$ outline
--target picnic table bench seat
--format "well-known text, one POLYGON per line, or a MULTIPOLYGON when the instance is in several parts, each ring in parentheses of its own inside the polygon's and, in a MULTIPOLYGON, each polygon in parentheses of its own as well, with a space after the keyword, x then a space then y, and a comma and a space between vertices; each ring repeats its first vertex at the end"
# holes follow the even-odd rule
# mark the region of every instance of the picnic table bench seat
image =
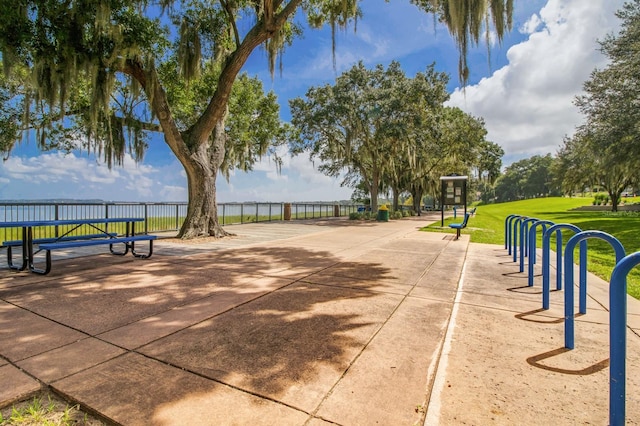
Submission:
POLYGON ((46 250, 46 265, 44 270, 31 267, 31 271, 41 274, 48 274, 51 269, 51 250, 65 249, 90 246, 104 245, 108 244, 111 254, 123 256, 127 254, 130 250, 133 255, 138 258, 149 258, 153 253, 153 241, 158 237, 154 235, 137 235, 133 236, 125 236, 108 238, 65 241, 39 244, 39 250, 46 250), (147 253, 138 253, 135 249, 135 242, 149 241, 149 248, 147 253), (124 244, 124 251, 119 252, 113 249, 113 244, 124 244))
MULTIPOLYGON (((99 234, 90 234, 67 236, 61 237, 57 237, 40 238, 32 240, 33 244, 54 243, 60 241, 64 241, 85 240, 90 239, 103 238, 107 236, 112 237, 116 237, 118 233, 108 233, 106 234, 103 233, 99 234)), ((2 244, 3 246, 10 247, 21 246, 24 242, 21 240, 12 240, 8 241, 4 241, 2 244)))
MULTIPOLYGON (((77 235, 58 237, 37 238, 32 240, 32 243, 38 245, 45 243, 52 243, 66 241, 85 240, 109 237, 116 237, 118 233, 101 233, 99 234, 91 234, 77 235)), ((2 243, 3 246, 7 247, 7 258, 8 264, 12 269, 16 269, 13 260, 13 252, 12 247, 19 247, 23 246, 23 240, 9 240, 2 243)))

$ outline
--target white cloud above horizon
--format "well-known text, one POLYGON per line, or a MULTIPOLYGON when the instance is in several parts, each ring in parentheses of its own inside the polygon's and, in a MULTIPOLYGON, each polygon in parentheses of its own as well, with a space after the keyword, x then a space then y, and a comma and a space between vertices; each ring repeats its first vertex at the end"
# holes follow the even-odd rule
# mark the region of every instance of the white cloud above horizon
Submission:
POLYGON ((135 163, 131 156, 126 155, 122 166, 109 169, 105 163, 97 160, 92 156, 83 156, 73 153, 49 152, 30 157, 22 156, 11 156, 4 161, 0 170, 0 198, 5 199, 15 199, 32 198, 37 199, 56 198, 91 199, 104 199, 104 193, 120 194, 120 198, 109 198, 109 200, 128 201, 140 200, 145 201, 154 199, 157 184, 164 188, 164 182, 155 181, 161 170, 151 165, 135 163))
MULTIPOLYGON (((109 169, 105 163, 91 157, 55 152, 30 157, 22 156, 11 156, 5 160, 0 169, 0 199, 101 199, 106 201, 183 202, 187 200, 186 174, 177 160, 165 166, 155 166, 147 164, 137 164, 130 156, 126 155, 123 166, 109 169)), ((305 155, 290 157, 285 151, 282 170, 278 173, 273 159, 266 157, 257 163, 251 173, 236 171, 231 174, 229 183, 222 176, 217 179, 217 198, 219 203, 249 201, 271 202, 306 201, 336 201, 350 198, 351 189, 340 187, 340 181, 319 173, 305 155)))
POLYGON ((538 154, 556 153, 566 135, 572 135, 575 128, 583 119, 573 103, 574 97, 582 92, 582 85, 595 67, 601 67, 606 64, 606 59, 598 50, 597 40, 618 29, 619 23, 613 13, 622 6, 623 1, 598 0, 587 2, 575 0, 549 0, 545 6, 520 27, 520 31, 529 35, 527 40, 510 47, 507 53, 508 64, 476 84, 455 91, 448 103, 485 120, 489 140, 501 145, 505 151, 505 163, 538 154))

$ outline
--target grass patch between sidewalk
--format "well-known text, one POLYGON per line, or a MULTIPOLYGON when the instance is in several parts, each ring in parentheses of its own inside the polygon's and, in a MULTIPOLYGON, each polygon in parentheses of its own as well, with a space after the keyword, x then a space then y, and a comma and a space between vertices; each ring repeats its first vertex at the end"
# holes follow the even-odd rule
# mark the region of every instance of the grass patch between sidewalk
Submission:
POLYGON ((102 426, 106 424, 91 415, 81 410, 80 405, 70 405, 65 401, 58 397, 50 393, 41 393, 31 398, 4 408, 0 410, 0 425, 5 426, 12 426, 16 425, 27 426, 69 426, 74 425, 97 426, 102 426))

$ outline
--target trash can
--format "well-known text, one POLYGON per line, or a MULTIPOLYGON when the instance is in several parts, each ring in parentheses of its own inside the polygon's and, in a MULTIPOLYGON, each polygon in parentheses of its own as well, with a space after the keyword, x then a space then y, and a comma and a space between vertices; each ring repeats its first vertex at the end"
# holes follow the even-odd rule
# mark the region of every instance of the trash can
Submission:
POLYGON ((383 221, 388 222, 389 220, 389 211, 386 205, 382 205, 378 210, 376 221, 383 221))

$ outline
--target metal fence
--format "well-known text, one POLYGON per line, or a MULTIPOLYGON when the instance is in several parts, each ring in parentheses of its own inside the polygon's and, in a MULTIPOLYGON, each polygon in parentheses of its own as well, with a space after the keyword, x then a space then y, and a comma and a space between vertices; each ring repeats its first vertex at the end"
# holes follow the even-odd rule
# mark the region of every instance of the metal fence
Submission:
MULTIPOLYGON (((146 233, 178 231, 182 225, 187 213, 187 203, 128 203, 124 202, 68 203, 45 203, 20 203, 0 202, 0 221, 8 222, 32 220, 52 220, 133 217, 144 217, 144 222, 137 226, 137 232, 146 233)), ((218 203, 218 216, 220 224, 225 225, 285 220, 285 203, 218 203)), ((287 203, 291 213, 291 220, 323 218, 337 216, 347 216, 358 209, 358 205, 344 205, 324 203, 287 203)), ((16 228, 1 229, 0 241, 15 240, 20 239, 20 229, 16 228)), ((66 229, 55 229, 56 234, 66 233, 66 229)))

